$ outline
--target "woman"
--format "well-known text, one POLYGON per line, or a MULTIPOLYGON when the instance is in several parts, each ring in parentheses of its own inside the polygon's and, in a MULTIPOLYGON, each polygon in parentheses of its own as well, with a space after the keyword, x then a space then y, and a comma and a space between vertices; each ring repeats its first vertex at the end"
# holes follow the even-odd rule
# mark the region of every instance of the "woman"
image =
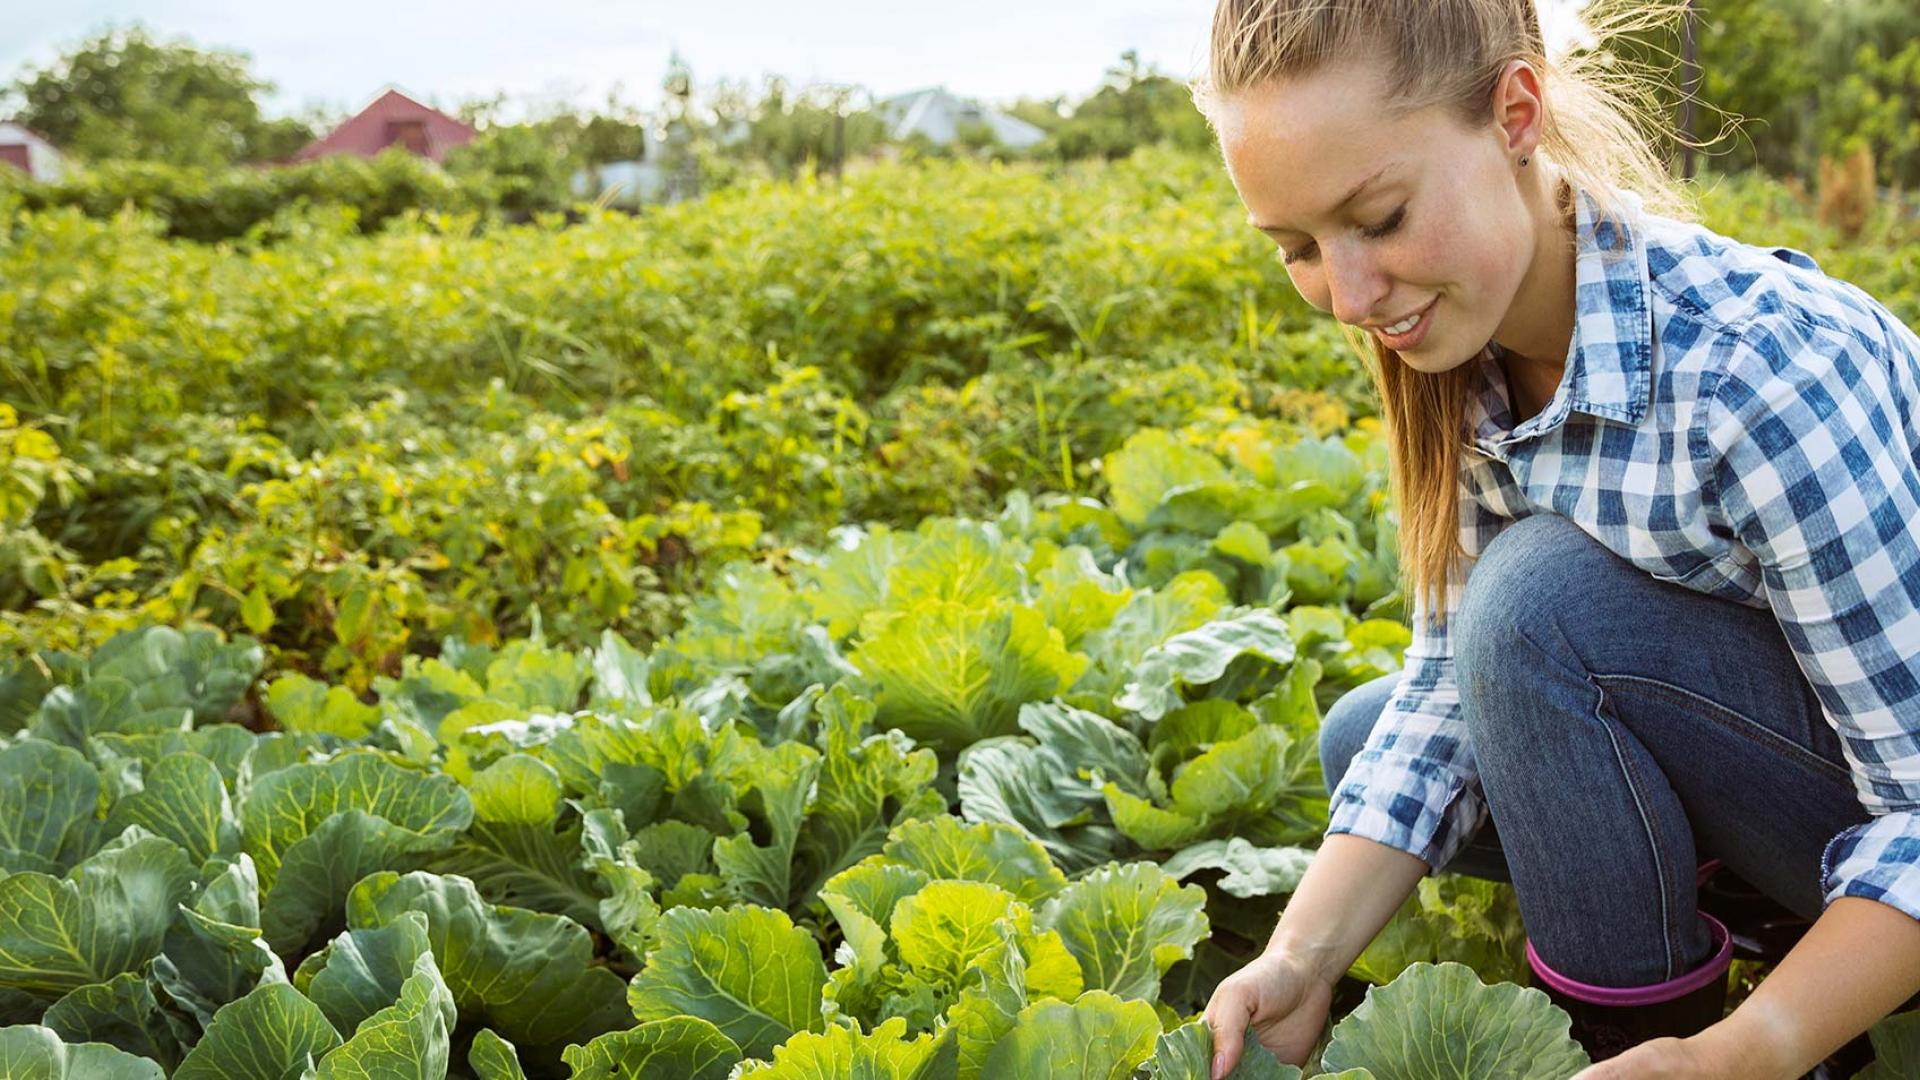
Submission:
MULTIPOLYGON (((1527 930, 1535 983, 1567 1010, 1596 1063, 1580 1077, 1796 1077, 1920 990, 1920 558, 1912 523, 1920 519, 1920 338, 1869 297, 1792 249, 1747 246, 1698 226, 1613 83, 1591 73, 1592 52, 1550 65, 1531 0, 1219 0, 1207 77, 1194 88, 1251 222, 1273 239, 1300 294, 1365 338, 1390 444, 1404 563, 1413 577, 1413 639, 1403 672, 1353 691, 1330 710, 1322 750, 1333 798, 1329 833, 1261 956, 1220 983, 1207 1007, 1218 1077, 1238 1063, 1248 1031, 1287 1062, 1303 1063, 1324 1027, 1333 985, 1425 874, 1449 867, 1511 878, 1527 930), (1724 1019, 1727 931, 1697 908, 1697 871, 1710 856, 1815 924, 1746 1001, 1724 1019)), ((1658 24, 1685 6, 1643 4, 1596 30, 1658 24)))

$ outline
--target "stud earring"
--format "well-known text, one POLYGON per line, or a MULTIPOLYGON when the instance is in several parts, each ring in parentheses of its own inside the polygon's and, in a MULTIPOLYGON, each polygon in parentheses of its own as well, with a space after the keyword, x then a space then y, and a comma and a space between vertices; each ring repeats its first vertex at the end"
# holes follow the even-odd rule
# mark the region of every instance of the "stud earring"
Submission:
POLYGON ((1528 163, 1529 159, 1527 156, 1523 156, 1523 157, 1519 159, 1519 166, 1525 167, 1528 163))

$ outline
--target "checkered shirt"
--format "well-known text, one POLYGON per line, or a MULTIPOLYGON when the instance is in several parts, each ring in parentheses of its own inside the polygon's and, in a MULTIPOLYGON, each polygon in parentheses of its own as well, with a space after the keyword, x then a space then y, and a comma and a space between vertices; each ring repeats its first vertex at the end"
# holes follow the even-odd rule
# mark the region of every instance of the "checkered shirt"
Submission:
MULTIPOLYGON (((1577 195, 1576 318, 1564 376, 1550 403, 1516 428, 1495 342, 1472 361, 1479 373, 1461 475, 1461 543, 1472 558, 1508 523, 1536 512, 1559 513, 1649 575, 1771 612, 1842 745, 1859 801, 1873 818, 1833 836, 1823 853, 1821 886, 1826 904, 1844 895, 1874 898, 1920 919, 1920 487, 1920 337, 1859 288, 1824 274, 1805 252, 1755 246, 1648 211, 1636 193, 1624 192, 1630 220, 1616 230, 1583 190, 1577 195)), ((1451 644, 1417 592, 1403 674, 1371 734, 1333 795, 1328 834, 1353 833, 1410 853, 1436 868, 1448 862, 1484 819, 1485 803, 1463 722, 1451 644)), ((1457 612, 1473 562, 1447 582, 1448 608, 1457 612)))

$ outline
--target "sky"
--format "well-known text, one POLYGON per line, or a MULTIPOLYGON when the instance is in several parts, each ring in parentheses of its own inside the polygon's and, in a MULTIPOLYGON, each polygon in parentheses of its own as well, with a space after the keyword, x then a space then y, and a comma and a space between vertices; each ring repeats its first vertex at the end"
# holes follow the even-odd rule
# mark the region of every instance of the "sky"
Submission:
MULTIPOLYGON (((881 97, 933 85, 991 102, 1059 95, 1075 100, 1095 90, 1124 49, 1138 49, 1143 63, 1183 80, 1200 73, 1214 0, 980 0, 939 5, 888 0, 721 0, 715 4, 688 0, 331 0, 322 4, 276 0, 0 0, 0 84, 48 63, 105 27, 143 23, 155 36, 248 53, 253 74, 277 85, 261 102, 268 116, 294 115, 316 106, 340 115, 357 110, 389 85, 443 108, 504 93, 503 120, 514 120, 559 106, 596 107, 612 93, 644 109, 656 107, 671 52, 678 50, 703 88, 724 76, 759 90, 766 75, 777 74, 794 84, 855 82, 881 97)), ((1561 35, 1562 11, 1577 0, 1546 0, 1549 38, 1561 35)))

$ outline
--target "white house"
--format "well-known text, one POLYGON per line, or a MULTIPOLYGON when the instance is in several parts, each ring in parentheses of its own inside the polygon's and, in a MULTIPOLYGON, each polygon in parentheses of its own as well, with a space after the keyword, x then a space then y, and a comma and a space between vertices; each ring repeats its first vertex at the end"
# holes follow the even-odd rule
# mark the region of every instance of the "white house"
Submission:
POLYGON ((634 160, 602 163, 592 166, 590 170, 576 171, 571 179, 571 190, 576 197, 589 201, 595 201, 604 197, 610 205, 630 207, 659 200, 664 182, 654 140, 650 136, 647 143, 650 160, 634 160))
POLYGON ((0 121, 0 163, 8 164, 23 170, 34 179, 42 181, 57 181, 63 172, 63 156, 47 139, 21 124, 10 121, 0 121))
POLYGON ((894 96, 877 103, 876 108, 891 124, 890 138, 901 141, 917 132, 938 145, 947 145, 955 139, 958 129, 965 124, 985 124, 1001 145, 1013 149, 1025 149, 1043 140, 1046 132, 1031 123, 987 107, 974 100, 958 98, 943 87, 931 87, 894 96))

